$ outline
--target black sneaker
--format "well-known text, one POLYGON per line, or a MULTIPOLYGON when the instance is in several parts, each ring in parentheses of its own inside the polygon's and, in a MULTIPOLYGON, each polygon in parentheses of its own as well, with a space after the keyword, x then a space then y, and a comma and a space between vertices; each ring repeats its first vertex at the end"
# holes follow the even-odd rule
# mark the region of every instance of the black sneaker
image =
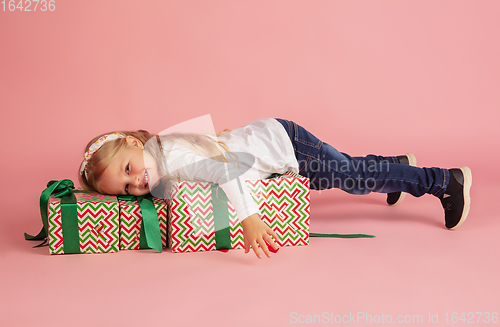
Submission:
MULTIPOLYGON (((387 203, 392 206, 394 206, 400 203, 404 198, 406 194, 405 192, 393 192, 387 194, 387 203)), ((397 158, 400 164, 404 164, 412 166, 416 166, 417 164, 416 158, 413 153, 408 153, 405 155, 397 156, 397 158)))
POLYGON ((450 169, 450 180, 447 188, 444 194, 440 198, 443 207, 445 211, 445 224, 448 229, 454 229, 460 226, 466 219, 470 209, 471 198, 470 197, 470 190, 472 182, 472 175, 469 167, 464 166, 459 169, 450 169))

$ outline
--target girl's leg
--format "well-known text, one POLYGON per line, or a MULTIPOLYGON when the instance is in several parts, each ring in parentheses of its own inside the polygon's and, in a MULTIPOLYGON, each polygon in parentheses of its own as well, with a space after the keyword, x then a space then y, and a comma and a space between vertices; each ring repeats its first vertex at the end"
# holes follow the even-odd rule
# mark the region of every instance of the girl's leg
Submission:
POLYGON ((372 155, 364 157, 352 157, 337 150, 328 144, 323 142, 321 149, 319 149, 320 157, 301 158, 303 171, 311 180, 311 188, 320 190, 331 188, 339 188, 351 194, 367 194, 373 191, 382 193, 399 192, 406 192, 418 197, 427 193, 440 197, 446 188, 449 177, 449 170, 438 168, 419 168, 392 162, 395 157, 383 157, 372 155))
MULTIPOLYGON (((416 166, 416 160, 415 156, 411 153, 407 153, 406 155, 394 156, 389 156, 385 157, 383 156, 369 155, 365 157, 352 157, 356 160, 367 161, 373 161, 377 164, 382 163, 398 163, 407 165, 416 166)), ((386 201, 388 205, 394 206, 402 202, 405 197, 406 193, 404 192, 398 191, 396 192, 388 192, 386 201)))
POLYGON ((352 157, 353 159, 362 161, 365 165, 369 163, 370 161, 378 164, 383 163, 399 163, 399 162, 396 156, 381 156, 372 154, 362 157, 363 156, 352 157))
POLYGON ((446 227, 452 229, 457 227, 466 219, 470 206, 470 189, 472 181, 472 177, 469 167, 449 170, 435 167, 429 168, 420 168, 404 164, 395 163, 394 157, 384 157, 371 155, 364 157, 352 157, 345 153, 340 152, 328 144, 323 142, 302 127, 293 122, 281 119, 277 119, 285 129, 289 136, 293 146, 299 166, 299 174, 310 179, 310 188, 318 190, 333 188, 339 188, 351 194, 367 194, 373 191, 385 193, 392 192, 406 192, 418 197, 426 193, 439 197, 445 211, 446 227))
POLYGON ((406 192, 418 197, 426 193, 440 197, 446 188, 449 178, 449 170, 438 168, 420 168, 399 164, 396 157, 386 157, 374 155, 370 155, 363 157, 352 157, 345 153, 340 152, 330 145, 318 139, 311 133, 294 122, 278 119, 283 125, 289 134, 299 165, 299 174, 309 178, 311 189, 320 190, 338 188, 352 194, 367 194, 373 191, 382 193, 397 192, 406 192))

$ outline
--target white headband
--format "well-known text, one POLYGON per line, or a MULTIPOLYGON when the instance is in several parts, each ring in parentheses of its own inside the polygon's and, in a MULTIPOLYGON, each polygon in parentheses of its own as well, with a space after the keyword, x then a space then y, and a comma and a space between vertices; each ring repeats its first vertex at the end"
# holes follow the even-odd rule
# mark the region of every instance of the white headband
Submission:
POLYGON ((126 137, 126 136, 119 133, 113 133, 111 134, 107 134, 101 137, 89 147, 88 151, 84 154, 84 159, 81 165, 80 170, 80 174, 85 174, 86 179, 87 177, 87 164, 88 162, 91 158, 94 153, 101 148, 103 144, 110 141, 126 137))

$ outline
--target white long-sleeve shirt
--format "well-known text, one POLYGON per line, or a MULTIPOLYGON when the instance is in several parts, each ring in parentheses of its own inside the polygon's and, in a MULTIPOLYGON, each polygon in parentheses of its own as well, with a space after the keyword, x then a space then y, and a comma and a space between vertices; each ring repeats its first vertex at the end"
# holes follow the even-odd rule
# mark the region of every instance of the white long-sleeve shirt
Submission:
MULTIPOLYGON (((214 139, 225 143, 228 147, 230 152, 238 155, 238 164, 227 163, 218 161, 198 155, 193 151, 177 145, 170 146, 168 150, 164 150, 165 164, 168 173, 179 177, 180 180, 217 183, 223 189, 234 208, 240 221, 255 213, 260 214, 257 204, 252 199, 244 181, 249 180, 264 179, 275 173, 284 173, 288 171, 298 172, 298 164, 290 138, 281 124, 273 118, 269 118, 255 121, 217 137, 209 135, 214 139)), ((226 157, 230 157, 223 149, 219 147, 226 157)))

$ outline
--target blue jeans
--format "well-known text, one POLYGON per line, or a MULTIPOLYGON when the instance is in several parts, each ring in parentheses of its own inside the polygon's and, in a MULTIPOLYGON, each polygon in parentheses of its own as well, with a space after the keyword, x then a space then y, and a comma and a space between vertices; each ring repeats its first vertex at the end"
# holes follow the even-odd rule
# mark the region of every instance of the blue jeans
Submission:
POLYGON ((310 189, 319 190, 334 188, 339 188, 351 194, 367 194, 373 191, 383 193, 403 191, 417 197, 427 193, 439 197, 444 193, 449 181, 449 170, 435 167, 431 168, 419 168, 399 163, 396 156, 387 156, 368 155, 364 157, 352 157, 344 153, 340 152, 330 145, 320 140, 301 126, 291 121, 276 118, 283 126, 289 135, 299 166, 299 174, 310 179, 310 189))

